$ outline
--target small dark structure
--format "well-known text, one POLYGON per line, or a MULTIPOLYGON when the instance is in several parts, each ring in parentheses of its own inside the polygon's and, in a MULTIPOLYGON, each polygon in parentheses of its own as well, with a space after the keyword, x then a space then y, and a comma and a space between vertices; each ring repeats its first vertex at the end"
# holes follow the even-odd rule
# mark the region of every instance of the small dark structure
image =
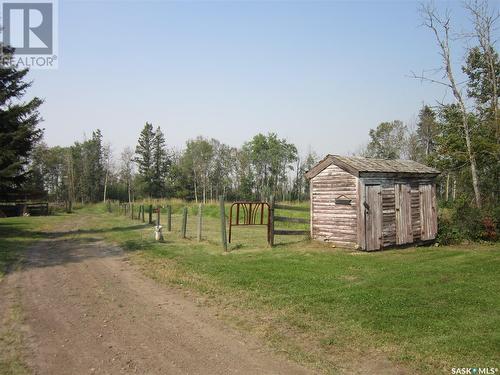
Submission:
POLYGON ((49 207, 46 193, 37 191, 18 191, 16 192, 4 192, 0 193, 0 217, 21 216, 25 215, 40 216, 49 215, 49 207))
POLYGON ((407 160, 390 160, 328 155, 305 175, 310 181, 311 238, 331 242, 340 246, 349 247, 370 251, 392 246, 434 240, 437 233, 436 179, 439 171, 416 162, 407 160))
POLYGON ((33 203, 4 203, 0 202, 0 217, 8 217, 29 215, 32 216, 44 216, 49 215, 49 207, 47 202, 33 203))

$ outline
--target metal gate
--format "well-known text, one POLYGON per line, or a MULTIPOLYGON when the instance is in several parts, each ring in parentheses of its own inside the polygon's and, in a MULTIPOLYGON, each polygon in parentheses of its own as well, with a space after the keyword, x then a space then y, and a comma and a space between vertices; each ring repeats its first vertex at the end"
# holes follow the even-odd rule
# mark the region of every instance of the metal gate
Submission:
POLYGON ((230 208, 229 215, 229 234, 228 239, 230 244, 232 237, 232 226, 254 226, 256 225, 267 226, 267 239, 268 243, 271 243, 271 212, 269 204, 265 202, 238 201, 233 203, 230 208), (235 209, 235 215, 232 214, 235 209))

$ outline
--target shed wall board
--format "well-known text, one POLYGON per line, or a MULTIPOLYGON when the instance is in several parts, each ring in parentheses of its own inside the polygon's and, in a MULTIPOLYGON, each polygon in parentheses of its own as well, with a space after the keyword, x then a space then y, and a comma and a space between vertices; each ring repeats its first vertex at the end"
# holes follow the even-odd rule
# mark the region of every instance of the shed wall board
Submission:
POLYGON ((420 194, 420 205, 421 227, 421 240, 430 240, 435 238, 437 233, 437 217, 436 196, 435 185, 427 184, 423 184, 419 186, 420 194))
POLYGON ((353 247, 357 245, 357 214, 358 208, 357 189, 358 179, 340 168, 332 164, 311 179, 311 238, 318 239, 339 244, 339 245, 353 247), (335 203, 335 199, 340 197, 352 200, 349 205, 335 203))
POLYGON ((382 189, 381 185, 365 185, 365 220, 364 231, 365 243, 360 245, 368 251, 377 250, 381 248, 383 239, 382 234, 382 189))
POLYGON ((395 214, 396 224, 396 244, 400 245, 413 242, 412 222, 411 221, 412 217, 411 206, 411 185, 407 183, 405 184, 394 184, 395 209, 396 215, 395 214))

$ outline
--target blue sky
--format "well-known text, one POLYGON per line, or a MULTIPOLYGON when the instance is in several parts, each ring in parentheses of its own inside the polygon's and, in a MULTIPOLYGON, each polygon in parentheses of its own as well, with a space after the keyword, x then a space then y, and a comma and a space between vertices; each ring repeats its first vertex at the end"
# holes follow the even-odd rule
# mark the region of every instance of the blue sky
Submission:
MULTIPOLYGON (((30 93, 46 98, 41 111, 44 118, 45 140, 50 145, 68 145, 99 127, 117 154, 126 145, 135 146, 138 134, 146 121, 162 126, 170 147, 181 148, 187 139, 201 135, 215 138, 237 147, 258 132, 275 132, 298 145, 302 154, 310 147, 320 155, 328 153, 347 154, 367 141, 367 132, 381 122, 398 119, 413 123, 423 102, 433 104, 446 94, 443 88, 409 78, 410 72, 439 67, 439 58, 432 34, 420 25, 416 2, 255 1, 225 2, 67 1, 59 0, 59 69, 52 71, 32 71, 29 76, 35 81, 30 93)), ((468 22, 458 2, 439 2, 438 8, 451 7, 457 30, 468 28, 468 22)))

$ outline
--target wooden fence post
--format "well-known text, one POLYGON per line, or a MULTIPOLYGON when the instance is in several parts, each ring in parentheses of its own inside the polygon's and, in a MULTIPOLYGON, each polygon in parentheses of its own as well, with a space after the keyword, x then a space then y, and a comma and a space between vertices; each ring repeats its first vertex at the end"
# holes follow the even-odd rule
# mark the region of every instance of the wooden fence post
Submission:
POLYGON ((221 238, 222 244, 224 251, 227 251, 227 244, 226 227, 225 212, 224 197, 222 194, 219 198, 220 205, 220 209, 221 229, 221 238))
POLYGON ((182 225, 181 230, 181 234, 182 238, 186 238, 187 224, 187 219, 188 211, 187 207, 184 207, 183 210, 182 225))
POLYGON ((269 244, 271 247, 274 246, 274 209, 275 211, 274 202, 274 196, 271 196, 270 199, 270 207, 269 226, 269 244))
POLYGON ((149 219, 148 223, 151 224, 152 224, 152 211, 153 209, 151 203, 149 206, 149 219))
POLYGON ((157 206, 157 217, 156 226, 159 226, 160 224, 160 223, 161 207, 159 206, 157 206))
POLYGON ((198 217, 197 236, 197 240, 200 241, 201 241, 202 237, 202 212, 203 210, 202 205, 200 202, 198 209, 198 217))
POLYGON ((171 219, 172 209, 171 205, 168 205, 167 208, 167 231, 171 232, 171 219))
POLYGON ((145 206, 143 203, 142 208, 142 216, 141 216, 143 224, 145 221, 145 216, 144 218, 145 214, 145 206))
POLYGON ((131 216, 130 215, 131 219, 134 219, 134 206, 135 205, 131 204, 131 212, 130 210, 131 216))

